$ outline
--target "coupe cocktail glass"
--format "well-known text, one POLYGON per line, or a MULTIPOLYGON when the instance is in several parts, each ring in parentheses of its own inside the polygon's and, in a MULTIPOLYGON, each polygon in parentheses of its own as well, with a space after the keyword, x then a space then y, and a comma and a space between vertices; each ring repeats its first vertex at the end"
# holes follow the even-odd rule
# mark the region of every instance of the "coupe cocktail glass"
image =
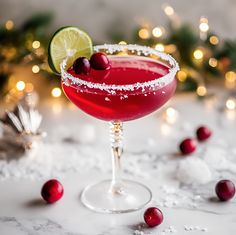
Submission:
POLYGON ((111 64, 111 68, 104 71, 92 70, 89 75, 75 75, 72 70, 66 68, 66 59, 61 63, 62 87, 69 100, 86 113, 104 121, 108 121, 110 126, 110 133, 112 156, 112 179, 103 181, 87 186, 83 191, 81 195, 81 199, 84 205, 91 209, 99 212, 116 213, 123 213, 138 210, 150 202, 152 195, 151 191, 144 185, 134 181, 122 179, 120 175, 121 171, 120 166, 120 161, 123 149, 122 148, 123 122, 140 118, 158 109, 170 99, 176 88, 176 84, 175 75, 179 68, 177 63, 171 56, 148 47, 136 45, 105 45, 94 46, 94 51, 99 52, 104 52, 107 54, 111 64))

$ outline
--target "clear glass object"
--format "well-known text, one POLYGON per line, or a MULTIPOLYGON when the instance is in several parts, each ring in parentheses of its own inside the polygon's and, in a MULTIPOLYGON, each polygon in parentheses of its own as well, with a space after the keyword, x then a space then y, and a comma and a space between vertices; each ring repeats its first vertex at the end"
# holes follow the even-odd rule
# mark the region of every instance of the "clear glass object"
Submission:
MULTIPOLYGON (((109 122, 110 131, 112 166, 112 179, 98 182, 87 186, 81 194, 81 201, 87 207, 97 212, 112 213, 122 213, 134 211, 142 208, 149 203, 152 197, 151 190, 141 183, 121 178, 121 158, 123 150, 122 146, 123 132, 123 121, 133 120, 146 115, 156 110, 169 100, 175 91, 176 85, 175 76, 179 68, 177 63, 171 56, 148 47, 135 45, 108 45, 99 45, 94 47, 94 51, 106 52, 108 56, 118 56, 121 62, 123 58, 132 60, 132 67, 139 66, 138 60, 138 57, 143 58, 151 58, 153 62, 152 67, 159 66, 165 66, 167 72, 163 72, 162 76, 148 81, 137 82, 125 84, 111 84, 91 82, 72 75, 67 70, 66 59, 61 63, 62 85, 64 91, 68 98, 80 108, 87 113, 93 116, 109 122), (93 105, 105 108, 106 102, 101 102, 100 99, 102 97, 110 102, 114 102, 112 115, 109 113, 103 116, 98 116, 94 114, 94 110, 90 111, 89 107, 83 106, 82 101, 84 97, 93 105), (127 105, 127 116, 125 112, 120 115, 122 111, 121 106, 125 110, 127 105), (128 106, 130 102, 133 106, 128 106), (136 108, 132 109, 133 108, 136 104, 136 108)), ((143 66, 148 70, 153 68, 143 66)), ((127 77, 129 76, 127 71, 127 77)))

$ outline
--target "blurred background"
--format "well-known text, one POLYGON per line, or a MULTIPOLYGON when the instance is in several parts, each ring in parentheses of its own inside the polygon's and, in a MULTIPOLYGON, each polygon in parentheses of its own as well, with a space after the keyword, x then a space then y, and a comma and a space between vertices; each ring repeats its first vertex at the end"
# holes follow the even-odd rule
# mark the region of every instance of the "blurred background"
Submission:
POLYGON ((91 37, 94 43, 135 43, 149 46, 171 54, 180 62, 181 70, 177 75, 179 92, 195 92, 198 97, 206 97, 211 94, 211 87, 223 85, 233 98, 236 79, 236 31, 234 27, 236 7, 236 1, 232 0, 219 1, 209 0, 190 1, 186 0, 170 1, 116 0, 70 0, 66 1, 60 0, 55 1, 43 0, 38 1, 34 0, 0 0, 0 78, 1 100, 7 103, 15 103, 27 95, 31 96, 33 103, 40 99, 57 98, 62 96, 59 83, 60 79, 50 71, 47 62, 47 46, 53 32, 60 27, 67 25, 75 25, 87 32, 91 37))
POLYGON ((167 18, 163 10, 163 5, 168 4, 172 6, 183 22, 190 22, 194 27, 198 27, 199 18, 202 16, 207 16, 212 31, 225 38, 232 38, 236 37, 236 32, 234 27, 236 7, 236 0, 230 0, 219 1, 211 0, 200 0, 196 1, 182 0, 175 1, 171 0, 167 1, 163 0, 149 0, 148 2, 143 0, 131 0, 127 1, 123 0, 70 0, 66 1, 62 0, 53 1, 47 0, 42 0, 38 1, 34 0, 1 0, 0 14, 2 24, 9 19, 13 20, 16 26, 20 26, 28 18, 34 13, 39 11, 44 12, 52 12, 54 16, 54 20, 49 28, 54 30, 63 25, 77 25, 87 31, 95 40, 103 42, 110 40, 107 33, 114 28, 114 23, 116 26, 116 31, 121 30, 129 38, 137 24, 148 23, 154 26, 159 25, 167 25, 167 18))

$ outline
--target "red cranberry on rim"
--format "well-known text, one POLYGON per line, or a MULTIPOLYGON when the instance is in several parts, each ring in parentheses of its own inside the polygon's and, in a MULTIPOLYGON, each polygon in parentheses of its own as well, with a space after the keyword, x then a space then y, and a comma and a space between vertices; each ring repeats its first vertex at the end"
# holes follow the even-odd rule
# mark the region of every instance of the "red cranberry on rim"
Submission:
POLYGON ((216 185, 215 190, 218 197, 221 201, 227 201, 231 199, 235 194, 235 186, 233 182, 229 180, 223 180, 219 181, 216 185))
POLYGON ((151 207, 147 209, 144 213, 144 219, 146 224, 150 227, 152 227, 157 226, 161 224, 163 220, 163 216, 162 211, 155 207, 151 207))
POLYGON ((101 52, 96 52, 98 53, 95 53, 91 56, 90 61, 91 67, 96 70, 105 70, 110 68, 110 63, 108 58, 106 54, 101 52))
POLYGON ((196 141, 194 139, 188 138, 184 140, 183 140, 180 145, 179 147, 181 152, 183 153, 181 154, 185 154, 184 155, 193 153, 196 149, 197 145, 196 146, 196 141))
POLYGON ((198 128, 196 132, 197 137, 199 141, 204 141, 208 139, 212 134, 211 130, 207 127, 206 126, 202 126, 198 128))
POLYGON ((80 57, 76 59, 73 65, 73 70, 74 70, 76 74, 88 74, 90 71, 90 64, 89 60, 85 57, 80 57))
POLYGON ((63 186, 62 185, 58 180, 54 179, 47 181, 43 186, 41 192, 41 194, 44 200, 49 203, 53 203, 57 201, 63 196, 64 192, 63 186))

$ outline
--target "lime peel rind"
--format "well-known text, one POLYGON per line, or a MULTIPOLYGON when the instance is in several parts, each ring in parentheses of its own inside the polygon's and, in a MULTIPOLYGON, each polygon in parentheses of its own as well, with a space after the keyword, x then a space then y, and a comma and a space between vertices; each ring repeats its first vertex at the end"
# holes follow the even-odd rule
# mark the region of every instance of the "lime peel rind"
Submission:
POLYGON ((60 64, 66 57, 67 59, 67 66, 70 67, 77 58, 83 56, 88 58, 92 55, 93 51, 93 47, 91 39, 88 35, 88 34, 81 30, 75 27, 71 26, 61 28, 55 32, 49 44, 48 51, 48 61, 49 65, 53 72, 58 73, 56 74, 60 73, 60 64))

